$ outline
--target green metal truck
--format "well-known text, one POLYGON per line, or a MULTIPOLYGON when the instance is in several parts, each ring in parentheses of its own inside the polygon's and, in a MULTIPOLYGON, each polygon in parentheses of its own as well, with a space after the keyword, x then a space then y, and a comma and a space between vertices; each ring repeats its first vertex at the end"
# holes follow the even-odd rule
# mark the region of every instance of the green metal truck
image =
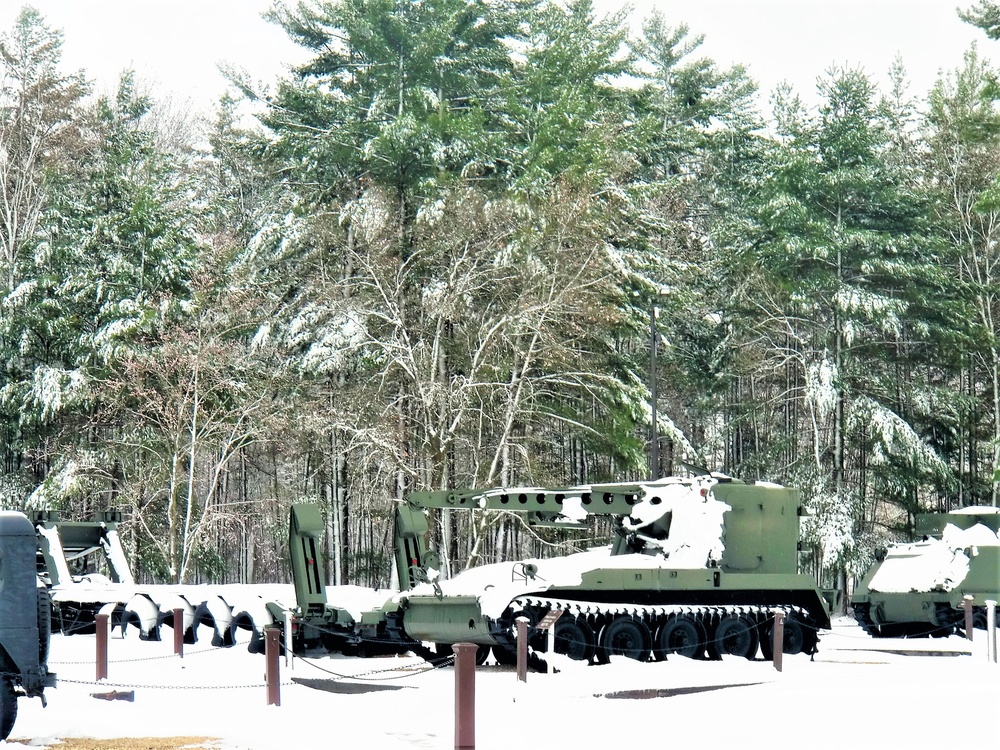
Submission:
POLYGON ((0 676, 0 741, 8 737, 15 723, 19 697, 41 697, 44 703, 44 689, 55 685, 55 675, 49 672, 47 667, 50 627, 50 604, 48 592, 36 576, 36 532, 31 522, 20 512, 0 511, 0 661, 2 665, 0 676))

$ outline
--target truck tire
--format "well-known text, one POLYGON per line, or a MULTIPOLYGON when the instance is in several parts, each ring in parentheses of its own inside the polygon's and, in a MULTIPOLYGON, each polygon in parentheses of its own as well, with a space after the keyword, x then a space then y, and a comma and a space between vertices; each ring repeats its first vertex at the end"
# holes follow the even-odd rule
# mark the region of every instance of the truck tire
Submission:
POLYGON ((0 678, 0 740, 6 740, 14 726, 17 714, 17 698, 12 681, 8 677, 0 678))

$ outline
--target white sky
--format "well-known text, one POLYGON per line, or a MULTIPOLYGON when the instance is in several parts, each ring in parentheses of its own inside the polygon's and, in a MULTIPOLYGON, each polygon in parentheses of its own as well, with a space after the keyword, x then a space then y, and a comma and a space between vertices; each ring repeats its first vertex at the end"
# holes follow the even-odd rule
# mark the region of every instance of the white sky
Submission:
MULTIPOLYGON (((997 58, 999 42, 989 41, 981 31, 958 20, 955 6, 970 7, 974 0, 635 0, 631 5, 635 25, 655 8, 664 13, 672 26, 686 21, 693 33, 705 33, 704 54, 724 64, 745 63, 765 94, 785 79, 809 100, 817 78, 832 65, 859 67, 882 83, 893 59, 900 54, 907 69, 914 94, 925 94, 941 70, 950 71, 961 64, 963 54, 975 41, 984 57, 997 58)), ((255 80, 273 81, 287 65, 302 59, 302 54, 277 27, 262 20, 259 15, 272 4, 266 0, 30 0, 52 26, 65 32, 64 59, 67 69, 84 68, 100 90, 110 90, 122 69, 133 66, 141 80, 156 84, 156 92, 209 110, 227 86, 216 68, 220 61, 248 71, 255 80)), ((6 0, 0 3, 0 30, 9 31, 23 2, 6 0)), ((623 6, 625 0, 595 0, 598 8, 609 11, 623 6)))

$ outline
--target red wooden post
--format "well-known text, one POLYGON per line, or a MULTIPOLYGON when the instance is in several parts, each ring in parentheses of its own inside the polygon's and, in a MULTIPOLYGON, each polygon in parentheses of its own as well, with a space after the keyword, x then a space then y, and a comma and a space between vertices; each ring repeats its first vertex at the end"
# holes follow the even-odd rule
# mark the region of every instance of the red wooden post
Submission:
POLYGON ((519 681, 526 682, 527 664, 527 629, 528 619, 525 617, 517 617, 517 627, 516 649, 517 677, 519 681))
POLYGON ((97 614, 96 619, 96 680, 99 681, 108 677, 108 645, 109 623, 109 615, 105 614, 97 614))
POLYGON ((265 675, 267 686, 267 705, 273 705, 280 706, 279 664, 280 644, 279 637, 281 628, 270 626, 265 628, 265 675))
POLYGON ((774 668, 781 673, 782 669, 783 643, 783 626, 784 612, 780 610, 774 610, 773 640, 772 642, 773 654, 773 660, 774 668))
POLYGON ((179 608, 173 608, 173 634, 174 654, 183 658, 183 646, 184 626, 183 609, 179 608))
POLYGON ((476 653, 478 648, 474 643, 455 643, 453 647, 455 655, 455 750, 475 750, 475 677, 476 653))

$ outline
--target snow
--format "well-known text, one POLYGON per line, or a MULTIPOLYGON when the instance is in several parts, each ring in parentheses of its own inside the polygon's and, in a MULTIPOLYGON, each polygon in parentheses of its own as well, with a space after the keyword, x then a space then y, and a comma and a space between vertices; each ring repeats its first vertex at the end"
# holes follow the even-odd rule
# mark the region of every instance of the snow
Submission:
POLYGON ((831 413, 836 403, 837 395, 836 383, 838 376, 838 369, 825 355, 821 361, 810 363, 807 368, 805 393, 808 403, 814 405, 819 416, 822 420, 831 413))
MULTIPOLYGON (((105 530, 105 536, 107 541, 104 545, 104 552, 110 566, 122 583, 126 585, 134 584, 134 578, 126 555, 123 548, 117 528, 110 528, 105 530)), ((69 580, 68 577, 62 580, 69 580)))
POLYGON ((1000 507, 988 506, 966 506, 966 507, 949 511, 950 514, 963 515, 1000 515, 1000 507))
POLYGON ((378 609, 390 599, 396 592, 389 589, 373 589, 355 585, 344 584, 335 586, 327 586, 327 596, 332 605, 348 612, 354 620, 360 622, 362 613, 378 609))
POLYGON ((652 526, 669 513, 671 517, 668 537, 664 539, 652 539, 647 535, 641 535, 648 545, 659 550, 663 557, 669 559, 671 568, 703 568, 711 561, 721 561, 724 551, 724 533, 723 516, 731 507, 711 496, 711 488, 717 481, 709 477, 700 477, 693 480, 679 480, 674 478, 641 485, 644 491, 642 500, 633 507, 631 516, 622 520, 626 530, 639 532, 652 526))
MULTIPOLYGON (((637 569, 704 569, 710 560, 721 560, 724 552, 723 515, 731 507, 713 497, 711 490, 718 478, 699 477, 692 480, 672 478, 637 484, 640 500, 634 505, 630 516, 623 518, 623 528, 645 542, 645 549, 639 553, 613 555, 610 545, 560 557, 490 564, 467 570, 448 580, 420 584, 396 597, 433 596, 439 593, 456 596, 477 596, 484 615, 498 619, 512 599, 531 593, 540 593, 554 587, 569 587, 581 585, 585 573, 602 568, 637 569), (660 523, 670 513, 669 535, 660 523)), ((566 489, 562 507, 564 516, 571 520, 582 507, 579 503, 580 494, 599 491, 600 486, 582 485, 566 489)), ((541 491, 536 488, 508 488, 495 493, 530 494, 541 491)))
POLYGON ((927 542, 899 545, 891 548, 886 558, 873 577, 869 585, 870 590, 885 593, 904 593, 912 591, 951 591, 967 576, 969 568, 969 559, 962 549, 956 549, 936 539, 927 542))
POLYGON ((77 370, 67 370, 45 366, 34 369, 31 397, 35 404, 41 407, 41 419, 45 421, 53 416, 84 391, 85 385, 84 376, 77 370))
MULTIPOLYGON (((867 747, 941 748, 963 741, 980 744, 995 732, 995 694, 1000 668, 986 660, 984 631, 973 644, 959 637, 902 640, 869 638, 851 620, 839 619, 822 636, 817 657, 786 655, 780 674, 768 662, 726 657, 719 661, 698 661, 672 656, 666 662, 641 664, 619 657, 603 667, 559 660, 554 675, 530 673, 523 684, 512 670, 489 663, 475 671, 476 747, 480 750, 508 750, 512 747, 649 747, 682 742, 684 746, 770 748, 793 739, 818 749, 860 742, 867 747), (930 710, 926 720, 914 722, 913 709, 930 710)), ((50 666, 61 678, 57 688, 46 691, 47 709, 36 699, 21 699, 12 739, 0 746, 13 749, 56 747, 57 740, 74 737, 204 736, 215 739, 204 746, 226 750, 284 750, 290 747, 364 747, 379 750, 454 748, 454 668, 430 669, 414 656, 365 659, 337 656, 296 659, 290 667, 280 660, 281 706, 267 706, 263 659, 239 646, 228 649, 204 647, 208 634, 179 657, 173 655, 169 627, 162 642, 144 642, 114 633, 109 644, 109 679, 95 683, 95 636, 53 636, 50 666), (95 699, 92 693, 133 692, 133 701, 95 699), (314 680, 325 691, 294 680, 314 680)))
MULTIPOLYGON (((61 542, 59 536, 59 530, 55 527, 46 527, 42 525, 38 525, 36 529, 38 533, 49 541, 50 548, 57 549, 61 549, 61 542)), ((72 580, 72 576, 64 555, 55 555, 53 558, 53 563, 56 567, 59 580, 66 581, 72 580)))
POLYGON ((1000 535, 982 524, 976 524, 965 530, 951 524, 946 524, 941 539, 929 539, 922 542, 898 544, 890 547, 886 557, 869 584, 870 590, 885 593, 904 593, 912 591, 951 591, 966 578, 970 567, 970 555, 975 556, 977 547, 1000 546, 1000 535))
POLYGON ((962 529, 950 523, 945 525, 942 534, 942 539, 944 543, 957 548, 966 548, 974 546, 995 546, 1000 545, 1000 534, 999 534, 983 524, 978 523, 966 529, 962 529))

